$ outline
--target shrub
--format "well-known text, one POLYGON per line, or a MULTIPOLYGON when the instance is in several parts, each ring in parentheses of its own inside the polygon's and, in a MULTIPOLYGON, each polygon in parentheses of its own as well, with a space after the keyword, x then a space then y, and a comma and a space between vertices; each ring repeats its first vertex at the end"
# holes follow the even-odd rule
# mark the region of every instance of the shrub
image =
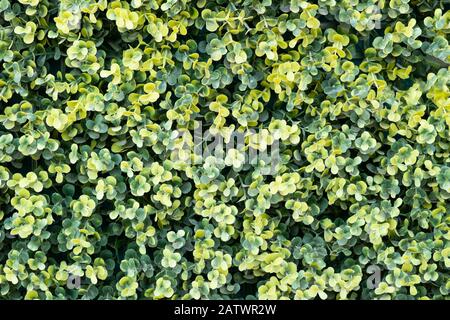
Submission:
POLYGON ((446 0, 310 0, 195 0, 0 0, 0 295, 2 299, 416 299, 445 299, 450 293, 450 57, 450 12, 446 0), (237 133, 241 141, 225 152, 220 146, 233 142, 237 133), (269 158, 258 157, 272 149, 269 158), (214 152, 198 154, 197 148, 214 152), (214 149, 209 138, 215 137, 214 149))

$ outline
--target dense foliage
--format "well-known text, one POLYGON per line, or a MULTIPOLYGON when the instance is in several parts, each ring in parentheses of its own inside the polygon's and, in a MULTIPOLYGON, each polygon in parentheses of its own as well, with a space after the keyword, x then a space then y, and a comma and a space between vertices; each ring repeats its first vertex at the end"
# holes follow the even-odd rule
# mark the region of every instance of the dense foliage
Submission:
POLYGON ((0 0, 0 298, 5 299, 345 299, 442 299, 450 297, 450 45, 449 0, 137 0, 0 0), (261 140, 247 136, 245 143, 222 158, 212 155, 196 163, 179 158, 180 130, 192 131, 198 122, 227 140, 234 131, 261 130, 261 140), (245 154, 249 147, 264 151, 276 140, 280 141, 280 158, 273 172, 267 173, 268 161, 247 162, 245 154), (380 282, 375 289, 368 285, 369 267, 380 269, 380 282), (81 286, 67 286, 73 276, 81 278, 81 286))

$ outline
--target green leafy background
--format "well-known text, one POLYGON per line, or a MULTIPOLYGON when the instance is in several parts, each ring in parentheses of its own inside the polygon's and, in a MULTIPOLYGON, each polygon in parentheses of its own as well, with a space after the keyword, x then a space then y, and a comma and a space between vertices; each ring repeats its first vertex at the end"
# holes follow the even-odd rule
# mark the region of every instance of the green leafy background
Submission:
POLYGON ((0 0, 0 299, 446 299, 450 292, 450 93, 449 0, 212 0, 112 0, 0 0), (242 149, 236 149, 223 159, 212 156, 195 165, 176 156, 181 143, 174 130, 192 131, 197 121, 226 140, 232 132, 258 128, 262 137, 258 142, 248 136, 242 149), (276 140, 280 139, 280 159, 273 174, 263 174, 270 164, 263 162, 247 163, 243 156, 250 146, 263 151, 276 140), (381 281, 375 290, 368 285, 369 266, 379 267, 381 281), (82 280, 79 289, 66 285, 74 275, 82 280))

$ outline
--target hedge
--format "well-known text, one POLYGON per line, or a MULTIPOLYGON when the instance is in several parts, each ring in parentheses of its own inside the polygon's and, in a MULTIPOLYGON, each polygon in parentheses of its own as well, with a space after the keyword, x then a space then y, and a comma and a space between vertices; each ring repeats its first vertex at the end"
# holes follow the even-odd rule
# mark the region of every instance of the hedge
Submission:
POLYGON ((450 295, 450 19, 449 0, 130 0, 0 0, 0 299, 447 299, 450 295), (225 149, 238 135, 242 142, 225 149))

